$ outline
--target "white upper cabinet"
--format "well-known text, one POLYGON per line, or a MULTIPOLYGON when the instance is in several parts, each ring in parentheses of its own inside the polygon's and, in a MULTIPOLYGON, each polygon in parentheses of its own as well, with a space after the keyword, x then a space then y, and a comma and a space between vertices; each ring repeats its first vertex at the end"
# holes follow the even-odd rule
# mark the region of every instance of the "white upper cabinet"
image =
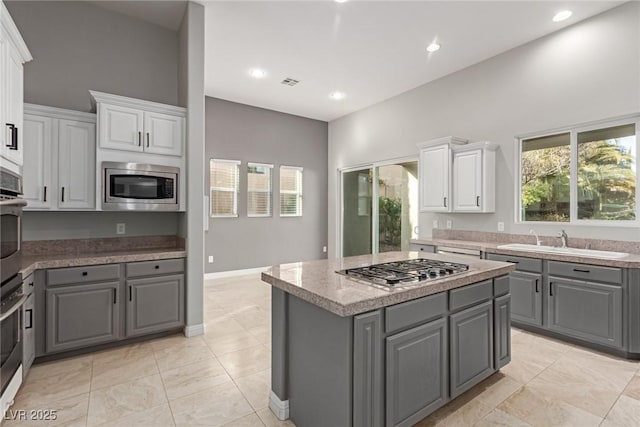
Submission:
POLYGON ((420 211, 425 212, 450 212, 452 209, 451 190, 451 169, 452 157, 451 145, 466 144, 467 140, 454 137, 446 137, 418 144, 420 150, 419 167, 419 187, 420 211))
POLYGON ((18 173, 23 163, 23 96, 24 91, 23 74, 23 64, 33 59, 4 4, 0 1, 0 138, 0 155, 3 159, 3 166, 18 173))
POLYGON ((179 107, 98 92, 90 91, 97 105, 98 135, 99 148, 140 152, 155 154, 175 156, 182 156, 185 139, 185 125, 186 109, 179 107))
POLYGON ((25 114, 24 119, 24 152, 23 175, 23 198, 28 202, 27 209, 49 209, 52 205, 51 193, 52 189, 52 161, 53 140, 52 136, 53 118, 25 114))
POLYGON ((453 148, 453 212, 474 212, 487 213, 495 211, 495 155, 498 145, 490 142, 478 142, 453 148))
POLYGON ((93 209, 95 205, 95 180, 96 174, 95 155, 95 124, 68 120, 59 120, 58 154, 58 171, 60 194, 58 205, 60 209, 93 209))
POLYGON ((90 210, 95 208, 96 156, 96 115, 87 113, 30 104, 25 104, 24 127, 25 125, 23 178, 24 196, 28 203, 26 210, 90 210))

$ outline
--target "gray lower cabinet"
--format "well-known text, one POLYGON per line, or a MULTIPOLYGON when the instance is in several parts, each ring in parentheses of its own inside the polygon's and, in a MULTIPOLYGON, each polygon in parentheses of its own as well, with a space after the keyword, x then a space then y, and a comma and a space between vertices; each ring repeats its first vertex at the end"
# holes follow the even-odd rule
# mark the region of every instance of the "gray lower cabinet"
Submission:
POLYGON ((112 341, 118 339, 120 296, 118 290, 120 283, 116 281, 90 284, 80 284, 46 289, 46 352, 55 352, 80 348, 112 341))
POLYGON ((541 326, 543 324, 542 301, 542 274, 537 274, 517 271, 510 274, 511 311, 512 319, 522 323, 541 326))
POLYGON ((140 279, 131 279, 126 281, 127 289, 126 318, 126 336, 130 337, 148 334, 178 327, 184 324, 184 275, 163 276, 140 279))
POLYGON ((547 323, 550 330, 593 342, 621 348, 623 344, 622 335, 622 319, 623 315, 622 296, 622 286, 553 277, 549 277, 547 323))
POLYGON ((448 401, 448 374, 447 325, 445 317, 391 336, 386 339, 386 426, 408 426, 412 425, 448 401))
POLYGON ((454 398, 486 378, 494 372, 494 343, 493 336, 494 332, 493 301, 488 301, 457 313, 450 315, 450 374, 450 395, 454 398))
POLYGON ((23 307, 23 363, 23 377, 27 377, 26 376, 35 358, 35 335, 34 330, 35 320, 34 303, 35 297, 32 293, 27 299, 23 307))
POLYGON ((511 312, 511 299, 510 295, 504 295, 495 299, 494 304, 494 359, 495 357, 494 367, 496 370, 501 368, 510 362, 511 358, 511 334, 510 330, 511 312))
POLYGON ((354 316, 354 357, 353 364, 354 368, 353 401, 353 427, 380 427, 384 425, 384 389, 382 369, 383 356, 382 349, 382 314, 380 310, 372 312, 354 316))

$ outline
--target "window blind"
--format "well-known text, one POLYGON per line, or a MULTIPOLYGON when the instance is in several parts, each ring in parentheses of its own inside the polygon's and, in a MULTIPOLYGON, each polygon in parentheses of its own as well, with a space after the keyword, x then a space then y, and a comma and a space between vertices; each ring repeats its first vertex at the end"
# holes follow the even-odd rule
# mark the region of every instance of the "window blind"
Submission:
POLYGON ((267 217, 272 215, 272 171, 273 165, 256 163, 248 163, 247 176, 247 213, 249 217, 267 217))
POLYGON ((303 186, 302 184, 303 168, 290 166, 280 166, 280 217, 289 217, 302 216, 302 194, 303 186))
POLYGON ((214 159, 210 159, 210 213, 211 217, 237 217, 237 200, 239 188, 239 161, 214 159))

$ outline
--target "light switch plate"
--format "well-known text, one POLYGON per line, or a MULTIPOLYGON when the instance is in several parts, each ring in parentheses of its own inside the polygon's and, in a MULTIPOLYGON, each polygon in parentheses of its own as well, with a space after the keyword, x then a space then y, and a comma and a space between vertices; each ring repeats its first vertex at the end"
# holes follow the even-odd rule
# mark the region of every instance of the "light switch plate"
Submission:
POLYGON ((504 231, 504 222, 498 222, 497 224, 497 228, 500 232, 504 231))
POLYGON ((209 263, 213 263, 214 262, 214 258, 211 254, 209 257, 208 255, 208 261, 209 263))
POLYGON ((446 223, 446 228, 448 229, 452 229, 452 222, 451 220, 447 220, 446 223))
POLYGON ((432 228, 437 229, 439 226, 438 220, 436 219, 434 219, 432 223, 432 228))
POLYGON ((125 234, 126 230, 126 226, 125 223, 117 223, 116 226, 116 234, 123 235, 121 234, 125 234))
POLYGON ((328 252, 327 251, 327 246, 323 246, 322 251, 324 253, 328 252))

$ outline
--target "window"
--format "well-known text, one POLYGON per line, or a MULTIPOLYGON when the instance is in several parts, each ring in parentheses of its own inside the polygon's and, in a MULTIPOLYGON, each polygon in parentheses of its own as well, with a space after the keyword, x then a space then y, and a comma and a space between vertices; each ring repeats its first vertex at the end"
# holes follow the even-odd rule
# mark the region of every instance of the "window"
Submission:
POLYGON ((520 220, 525 221, 539 221, 579 223, 635 221, 638 208, 636 161, 638 145, 638 123, 636 119, 604 125, 570 129, 564 132, 540 137, 520 139, 520 220))
POLYGON ((280 217, 291 217, 302 216, 302 206, 303 184, 302 178, 303 174, 303 168, 288 166, 280 166, 280 217))
POLYGON ((210 161, 210 213, 211 217, 237 217, 237 200, 239 188, 239 161, 212 159, 210 161))
POLYGON ((273 165, 253 163, 248 163, 247 198, 247 212, 249 217, 267 217, 272 215, 272 171, 273 165))

